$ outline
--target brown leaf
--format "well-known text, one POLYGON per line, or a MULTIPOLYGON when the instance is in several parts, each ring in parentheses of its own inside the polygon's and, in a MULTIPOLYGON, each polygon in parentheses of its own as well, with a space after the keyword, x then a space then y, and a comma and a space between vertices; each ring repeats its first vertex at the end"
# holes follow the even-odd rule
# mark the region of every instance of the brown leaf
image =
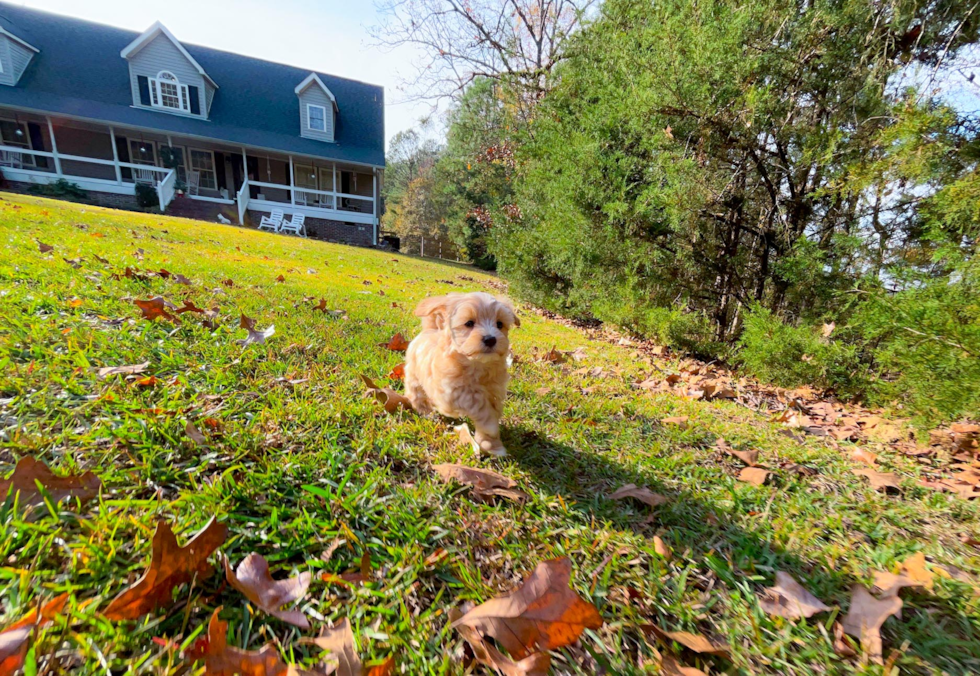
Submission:
POLYGON ((363 669, 362 663, 358 654, 349 621, 345 618, 336 623, 333 627, 323 629, 319 637, 311 641, 321 649, 329 651, 338 662, 335 676, 361 676, 363 669))
POLYGON ((101 378, 105 378, 111 375, 115 375, 119 374, 126 375, 134 375, 142 373, 149 367, 149 362, 144 362, 140 364, 120 366, 106 367, 100 368, 97 375, 101 378))
POLYGON ((833 626, 834 636, 834 642, 833 647, 836 654, 843 657, 854 657, 857 653, 852 642, 845 633, 843 627, 840 622, 835 622, 833 626))
POLYGON ((227 581, 257 607, 271 615, 305 630, 309 628, 309 623, 303 612, 298 610, 282 610, 283 606, 291 604, 302 599, 305 595, 312 578, 311 572, 305 572, 296 577, 277 581, 272 579, 267 560, 257 553, 252 553, 239 564, 237 570, 233 570, 228 559, 224 558, 224 565, 227 581))
POLYGON ((234 283, 232 279, 228 279, 224 280, 220 283, 230 288, 234 287, 234 283))
POLYGON ((90 470, 80 475, 57 476, 42 462, 28 456, 21 459, 17 464, 12 474, 6 479, 0 479, 0 499, 8 495, 8 492, 19 493, 18 501, 22 508, 31 507, 43 504, 44 500, 36 482, 41 484, 55 504, 67 499, 72 500, 77 499, 83 503, 97 497, 103 484, 90 470))
POLYGON ((52 599, 38 609, 32 610, 19 620, 4 629, 0 634, 0 674, 6 675, 15 673, 18 669, 22 668, 24 660, 29 648, 31 636, 35 629, 51 623, 57 616, 63 612, 70 594, 66 593, 52 599))
POLYGON ((285 282, 285 278, 283 274, 281 274, 277 276, 275 280, 277 283, 281 283, 285 282))
POLYGON ((180 284, 189 286, 194 284, 191 280, 183 275, 178 273, 174 275, 174 282, 180 284))
MULTIPOLYGON (((502 653, 493 645, 485 641, 478 630, 464 624, 456 625, 456 629, 470 646, 478 663, 489 667, 502 676, 547 676, 550 668, 550 655, 546 653, 534 653, 517 662, 511 659, 502 653)), ((450 614, 451 621, 455 622, 463 616, 458 610, 454 609, 454 613, 450 614)))
POLYGON ((161 317, 175 323, 180 323, 179 318, 169 312, 168 308, 175 308, 175 306, 159 296, 146 300, 134 299, 133 302, 142 312, 142 318, 152 320, 161 317))
POLYGON ((803 587, 790 575, 781 571, 776 571, 776 585, 765 590, 765 597, 760 600, 760 605, 764 611, 770 614, 793 620, 803 618, 808 618, 817 613, 832 610, 816 597, 803 587))
POLYGON ((264 330, 260 331, 255 330, 256 320, 248 317, 242 314, 240 321, 240 328, 246 329, 248 333, 247 338, 235 341, 239 344, 245 346, 255 343, 262 344, 268 338, 275 334, 275 327, 271 326, 264 330))
POLYGON ((871 486, 876 490, 886 490, 890 489, 899 490, 900 486, 898 477, 892 473, 883 473, 873 469, 869 468, 867 469, 859 469, 851 470, 854 474, 867 477, 871 483, 871 486))
POLYGON ((852 453, 850 457, 852 461, 862 462, 874 468, 877 456, 878 455, 863 448, 857 448, 852 453))
POLYGON ((882 571, 875 571, 875 577, 874 586, 882 592, 881 599, 898 594, 902 588, 907 587, 921 588, 932 592, 934 581, 934 574, 925 568, 925 557, 923 552, 919 552, 902 561, 898 574, 882 571))
POLYGON ((704 672, 696 668, 683 666, 672 656, 668 654, 663 654, 660 665, 660 676, 707 676, 704 672))
POLYGON ((54 250, 54 246, 41 242, 40 240, 36 240, 38 245, 38 249, 40 253, 48 253, 54 250))
POLYGON ((379 343, 379 346, 392 351, 403 352, 407 350, 409 343, 403 336, 401 333, 396 333, 387 343, 379 343))
POLYGON ((687 429, 689 426, 688 422, 690 418, 687 416, 676 416, 672 417, 668 417, 661 420, 662 424, 669 425, 675 425, 683 430, 687 429))
POLYGON ((481 454, 481 449, 479 445, 476 441, 467 424, 465 422, 459 425, 458 425, 453 428, 457 433, 462 444, 470 447, 478 458, 481 454))
POLYGON ((754 467, 757 463, 759 451, 743 451, 735 449, 728 444, 724 438, 719 437, 716 441, 715 446, 720 452, 729 454, 741 460, 750 467, 754 467))
POLYGON ((110 620, 127 620, 136 619, 154 610, 161 605, 169 605, 172 601, 172 594, 175 587, 195 579, 203 579, 211 574, 212 568, 206 559, 226 540, 228 528, 214 518, 183 547, 179 546, 170 526, 164 521, 159 521, 152 540, 150 565, 141 578, 118 595, 102 613, 110 620))
POLYGON ((185 433, 198 447, 208 447, 208 440, 191 421, 187 421, 185 428, 185 433))
POLYGON ((383 404, 385 410, 389 413, 394 413, 400 409, 412 411, 413 409, 411 402, 408 398, 390 388, 381 388, 365 375, 361 375, 361 377, 367 387, 367 393, 372 395, 376 400, 383 404))
POLYGON ((630 483, 621 487, 607 497, 611 499, 620 500, 629 497, 636 499, 650 506, 655 507, 665 504, 670 500, 665 496, 653 492, 647 487, 638 487, 634 484, 630 483))
POLYGON ((669 562, 672 556, 672 549, 658 536, 653 536, 654 550, 655 552, 669 562))
POLYGON ((844 632, 861 640, 862 649, 875 664, 882 664, 882 642, 880 631, 883 624, 889 617, 898 613, 904 604, 898 596, 887 596, 880 600, 874 598, 866 588, 859 584, 855 584, 852 588, 851 604, 848 613, 841 622, 844 632))
POLYGON ((517 489, 517 482, 493 471, 447 463, 434 465, 432 468, 442 480, 448 482, 454 480, 473 487, 472 492, 474 497, 483 502, 488 502, 493 496, 499 496, 522 502, 528 498, 527 494, 517 489))
POLYGON ((533 653, 556 649, 575 643, 585 628, 597 629, 602 626, 603 620, 594 606, 580 598, 570 587, 571 564, 567 557, 540 563, 519 589, 475 607, 453 623, 454 627, 466 626, 494 639, 498 644, 503 646, 514 660, 522 660, 533 653))
POLYGON ((401 363, 396 365, 388 375, 389 380, 404 380, 405 363, 401 363))
POLYGON ((656 637, 665 642, 674 641, 697 653, 727 657, 730 651, 727 646, 714 643, 702 635, 690 633, 685 631, 666 631, 655 625, 641 625, 641 629, 646 632, 653 633, 656 637))
POLYGON ((185 654, 191 660, 203 660, 205 664, 205 675, 210 676, 286 676, 289 668, 280 658, 273 643, 266 644, 258 651, 250 651, 227 646, 227 623, 218 619, 219 607, 214 611, 209 622, 207 635, 195 643, 185 654))
POLYGON ((202 314, 207 311, 202 308, 198 307, 193 301, 186 299, 183 302, 183 306, 175 311, 175 314, 182 314, 188 312, 200 313, 202 314))
POLYGON ((566 360, 565 353, 558 351, 554 346, 551 350, 538 359, 538 361, 554 364, 563 364, 566 360))
POLYGON ((744 467, 738 475, 738 480, 757 486, 762 486, 766 481, 770 473, 769 471, 758 467, 744 467))

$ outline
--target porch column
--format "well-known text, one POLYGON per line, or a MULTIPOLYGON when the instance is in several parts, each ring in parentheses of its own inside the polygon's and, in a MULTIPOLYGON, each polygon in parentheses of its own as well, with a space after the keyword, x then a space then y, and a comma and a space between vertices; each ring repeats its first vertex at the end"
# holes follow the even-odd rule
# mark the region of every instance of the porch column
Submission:
POLYGON ((372 209, 374 217, 374 245, 378 246, 379 225, 378 202, 379 204, 378 193, 378 179, 377 170, 375 167, 372 171, 373 184, 372 187, 372 209))
POLYGON ((112 150, 113 158, 113 162, 117 184, 122 185, 121 169, 119 163, 117 144, 113 126, 109 126, 109 130, 112 150))
POLYGON ((47 125, 52 146, 52 150, 56 173, 58 176, 62 176, 62 172, 60 158, 58 153, 55 135, 53 125, 49 116, 46 116, 47 125))
POLYGON ((294 178, 294 174, 293 157, 289 154, 289 173, 290 195, 290 200, 291 204, 295 205, 294 178))
POLYGON ((333 193, 333 206, 334 210, 339 210, 339 205, 337 195, 337 177, 336 162, 332 163, 333 193))

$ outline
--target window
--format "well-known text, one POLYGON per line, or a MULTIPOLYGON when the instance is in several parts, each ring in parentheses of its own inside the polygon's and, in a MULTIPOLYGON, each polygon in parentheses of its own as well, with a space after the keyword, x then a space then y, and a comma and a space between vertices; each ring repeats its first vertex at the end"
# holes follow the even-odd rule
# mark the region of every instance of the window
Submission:
MULTIPOLYGON (((29 130, 26 123, 12 120, 0 120, 0 144, 7 146, 19 147, 27 149, 31 149, 32 145, 29 134, 29 130)), ((25 165, 35 165, 35 156, 24 154, 20 156, 20 162, 25 165)))
POLYGON ((200 176, 199 187, 204 189, 213 190, 217 190, 214 155, 211 151, 199 149, 189 149, 190 170, 199 172, 200 176))
POLYGON ((156 161, 155 142, 133 139, 129 139, 131 162, 137 164, 156 165, 156 161))
POLYGON ((325 132, 326 130, 326 109, 322 106, 310 104, 307 105, 308 117, 308 126, 310 130, 325 132))
POLYGON ((168 71, 161 71, 156 78, 149 79, 151 106, 158 108, 190 112, 190 99, 187 85, 179 83, 176 77, 168 71))

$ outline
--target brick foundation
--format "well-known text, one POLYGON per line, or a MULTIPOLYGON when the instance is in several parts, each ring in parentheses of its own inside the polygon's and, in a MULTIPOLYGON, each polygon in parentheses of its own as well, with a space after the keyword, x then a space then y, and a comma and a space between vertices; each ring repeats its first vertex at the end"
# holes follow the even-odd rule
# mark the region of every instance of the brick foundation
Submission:
MULTIPOLYGON (((88 196, 86 200, 80 200, 80 202, 97 206, 127 210, 136 211, 143 211, 139 206, 135 195, 127 195, 89 190, 91 191, 86 191, 88 196)), ((39 184, 6 180, 4 189, 11 192, 24 193, 28 193, 28 189, 33 186, 39 184)))
POLYGON ((339 221, 306 217, 305 223, 308 236, 322 240, 352 244, 363 246, 373 246, 373 226, 369 224, 346 224, 339 221))

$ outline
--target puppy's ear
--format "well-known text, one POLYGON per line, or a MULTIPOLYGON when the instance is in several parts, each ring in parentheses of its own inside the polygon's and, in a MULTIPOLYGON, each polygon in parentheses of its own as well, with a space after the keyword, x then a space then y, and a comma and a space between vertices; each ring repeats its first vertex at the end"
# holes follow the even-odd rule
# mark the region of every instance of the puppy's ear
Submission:
POLYGON ((495 297, 495 300, 510 314, 510 323, 515 327, 520 327, 521 323, 513 304, 509 299, 500 297, 495 297))
POLYGON ((450 296, 439 296, 427 298, 421 301, 416 308, 414 314, 422 319, 423 329, 427 330, 432 329, 443 329, 448 318, 450 301, 450 296))

